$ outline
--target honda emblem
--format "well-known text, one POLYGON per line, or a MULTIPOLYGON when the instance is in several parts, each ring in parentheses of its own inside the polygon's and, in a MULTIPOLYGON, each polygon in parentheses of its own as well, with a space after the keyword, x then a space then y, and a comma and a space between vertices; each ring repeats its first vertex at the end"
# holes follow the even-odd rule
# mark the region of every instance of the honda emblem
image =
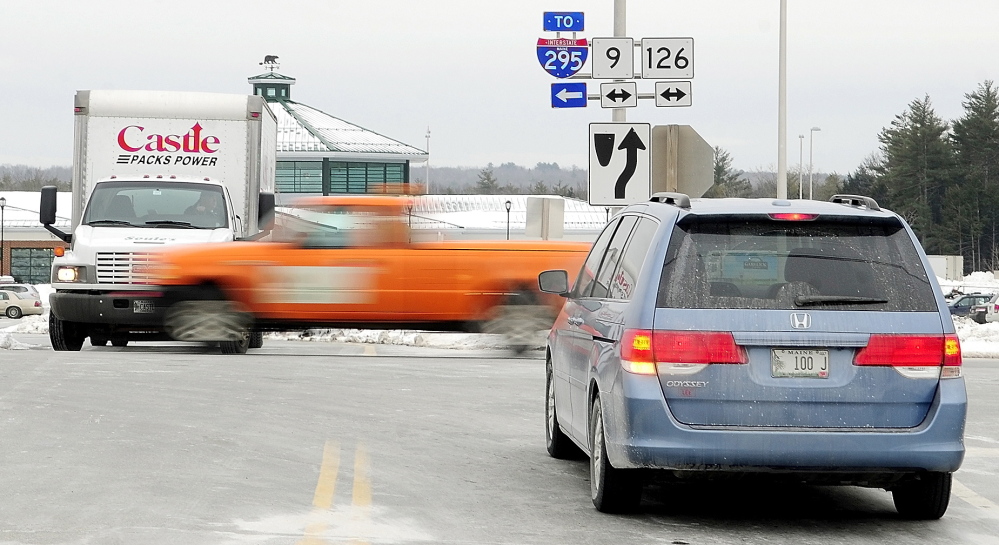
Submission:
POLYGON ((795 329, 809 329, 811 326, 811 316, 807 313, 792 313, 790 316, 791 326, 795 329))

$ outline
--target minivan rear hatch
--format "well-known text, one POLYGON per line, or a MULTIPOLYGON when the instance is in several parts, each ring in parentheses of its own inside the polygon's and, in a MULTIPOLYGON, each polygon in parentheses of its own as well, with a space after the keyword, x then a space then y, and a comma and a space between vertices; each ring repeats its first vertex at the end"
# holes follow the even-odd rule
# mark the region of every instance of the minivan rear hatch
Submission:
POLYGON ((948 352, 953 355, 958 339, 946 334, 935 293, 911 235, 895 217, 788 215, 791 220, 773 215, 699 216, 689 214, 674 229, 664 266, 654 320, 653 343, 662 390, 671 413, 682 423, 700 426, 839 428, 909 428, 920 425, 931 406, 948 352))

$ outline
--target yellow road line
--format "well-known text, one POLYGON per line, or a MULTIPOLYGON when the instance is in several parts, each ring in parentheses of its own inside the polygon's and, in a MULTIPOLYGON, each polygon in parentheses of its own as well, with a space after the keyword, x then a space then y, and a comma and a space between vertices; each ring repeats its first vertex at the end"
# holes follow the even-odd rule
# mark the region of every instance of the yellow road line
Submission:
MULTIPOLYGON (((370 526, 372 498, 371 485, 369 474, 370 461, 363 444, 359 444, 355 452, 353 489, 352 494, 353 509, 352 513, 354 526, 361 535, 367 534, 370 526)), ((352 545, 368 545, 368 541, 359 537, 351 541, 352 545)))
POLYGON ((319 536, 324 534, 329 526, 325 521, 324 512, 329 510, 332 506, 340 460, 339 446, 333 441, 327 440, 324 446, 322 461, 318 480, 314 494, 313 503, 314 510, 319 516, 313 518, 317 521, 311 523, 306 527, 304 536, 296 545, 323 545, 328 543, 319 536))

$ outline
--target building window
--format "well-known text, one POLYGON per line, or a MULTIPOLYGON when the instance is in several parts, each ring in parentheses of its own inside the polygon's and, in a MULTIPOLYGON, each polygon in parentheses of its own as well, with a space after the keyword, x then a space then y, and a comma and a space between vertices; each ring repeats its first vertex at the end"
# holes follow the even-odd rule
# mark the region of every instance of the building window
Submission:
POLYGON ((49 248, 11 248, 10 273, 18 283, 41 284, 47 284, 51 282, 50 275, 51 264, 53 259, 53 250, 49 248))
POLYGON ((322 193, 322 161, 309 162, 303 161, 278 161, 276 167, 276 187, 278 192, 285 193, 322 193))

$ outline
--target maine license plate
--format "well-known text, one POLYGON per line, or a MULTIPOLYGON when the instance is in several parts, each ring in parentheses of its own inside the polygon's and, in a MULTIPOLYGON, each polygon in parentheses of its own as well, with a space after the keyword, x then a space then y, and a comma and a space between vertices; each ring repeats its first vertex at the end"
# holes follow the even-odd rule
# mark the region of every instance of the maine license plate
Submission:
POLYGON ((154 313, 154 306, 153 301, 149 300, 133 300, 133 313, 154 313))
POLYGON ((772 349, 772 377, 777 378, 817 378, 824 379, 829 377, 829 350, 803 349, 772 349))

